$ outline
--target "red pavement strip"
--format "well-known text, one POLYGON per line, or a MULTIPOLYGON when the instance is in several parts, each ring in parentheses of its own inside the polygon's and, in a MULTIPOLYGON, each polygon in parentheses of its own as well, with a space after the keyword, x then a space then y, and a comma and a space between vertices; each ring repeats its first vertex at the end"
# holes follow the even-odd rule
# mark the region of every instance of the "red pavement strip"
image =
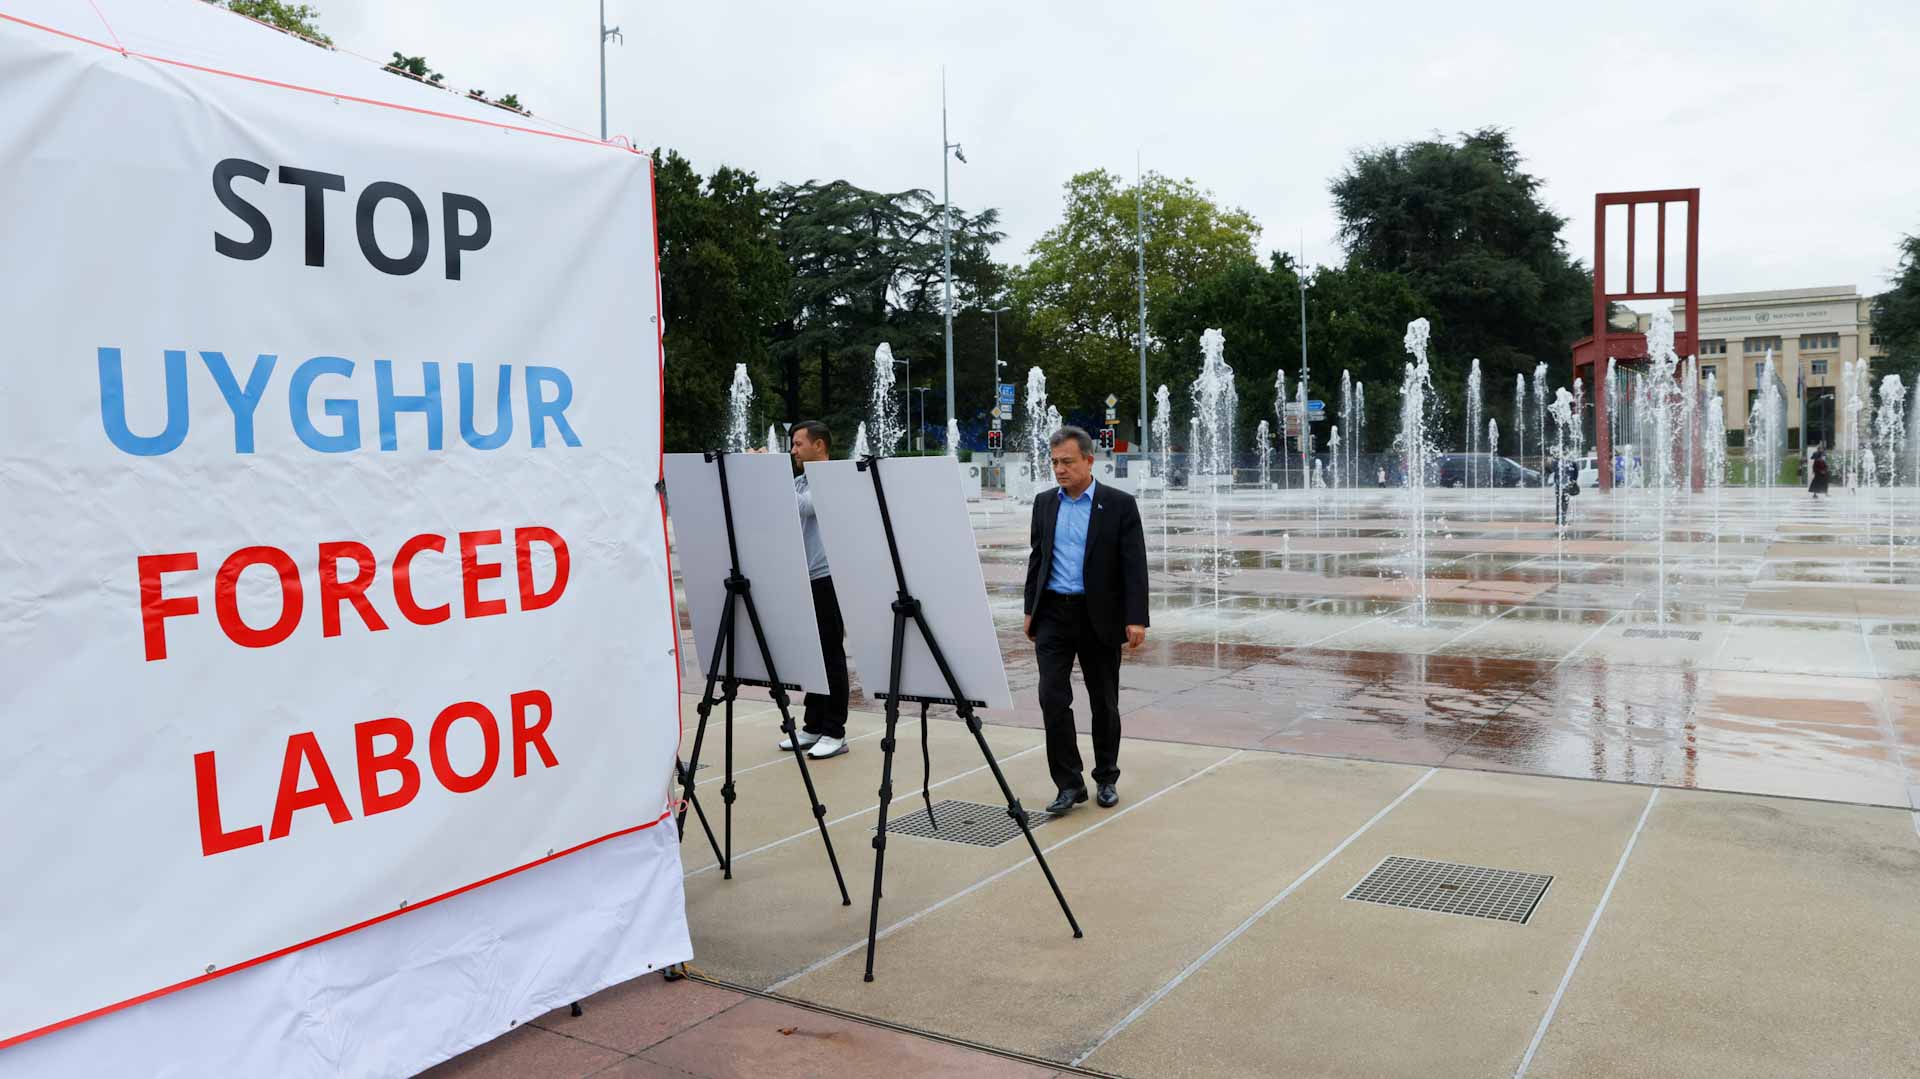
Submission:
POLYGON ((980 1077, 984 1079, 1043 1079, 1059 1071, 876 1025, 758 997, 694 980, 667 984, 658 974, 649 974, 595 994, 582 1002, 584 1015, 575 1018, 563 1007, 422 1074, 425 1079, 586 1079, 652 1079, 656 1078, 741 1079, 861 1079, 865 1077, 980 1077))

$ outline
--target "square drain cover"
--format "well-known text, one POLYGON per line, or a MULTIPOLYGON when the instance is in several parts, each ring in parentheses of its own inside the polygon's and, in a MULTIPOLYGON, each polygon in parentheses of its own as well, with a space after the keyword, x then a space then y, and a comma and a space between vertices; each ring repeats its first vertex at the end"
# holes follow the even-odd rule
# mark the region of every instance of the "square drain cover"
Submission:
POLYGON ((1693 641, 1699 641, 1702 636, 1701 631, 1672 629, 1648 628, 1630 628, 1625 630, 1623 636, 1633 638, 1666 639, 1681 639, 1693 641))
MULTIPOLYGON (((943 800, 933 804, 933 809, 939 826, 937 831, 932 827, 925 808, 890 819, 887 826, 889 835, 907 835, 991 848, 1021 837, 1019 827, 1008 814, 1006 806, 955 800, 943 800)), ((1027 809, 1028 827, 1037 827, 1052 817, 1046 811, 1027 809)))
POLYGON ((1896 639, 1894 642, 1898 650, 1907 651, 1920 651, 1920 640, 1908 639, 1896 639))
POLYGON ((1552 876, 1393 856, 1386 859, 1351 890, 1344 898, 1393 906, 1526 924, 1552 881, 1552 876))

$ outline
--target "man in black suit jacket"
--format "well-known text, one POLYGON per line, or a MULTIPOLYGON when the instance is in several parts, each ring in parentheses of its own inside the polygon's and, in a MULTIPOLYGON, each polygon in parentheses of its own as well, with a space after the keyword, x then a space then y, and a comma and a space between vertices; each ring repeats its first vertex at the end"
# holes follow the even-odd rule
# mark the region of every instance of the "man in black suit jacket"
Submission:
POLYGON ((1071 671, 1077 657, 1088 696, 1095 761, 1092 773, 1101 807, 1116 805, 1120 735, 1118 699, 1121 644, 1138 649, 1149 623, 1147 565, 1144 532, 1135 498, 1123 491, 1099 486, 1092 480, 1093 442, 1080 428, 1064 427, 1049 438, 1056 488, 1039 494, 1033 508, 1030 557, 1025 587, 1025 633, 1035 645, 1049 765, 1059 796, 1046 808, 1057 815, 1088 799, 1072 713, 1071 671))

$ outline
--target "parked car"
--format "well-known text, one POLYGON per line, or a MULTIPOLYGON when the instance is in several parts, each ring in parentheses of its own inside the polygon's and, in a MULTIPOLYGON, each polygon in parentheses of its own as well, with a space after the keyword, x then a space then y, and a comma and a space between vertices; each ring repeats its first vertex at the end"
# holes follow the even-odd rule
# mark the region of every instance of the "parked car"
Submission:
POLYGON ((1591 454, 1581 458, 1578 463, 1577 482, 1583 490, 1599 490, 1599 485, 1597 456, 1591 454))
POLYGON ((1539 487, 1541 480, 1540 473, 1522 466, 1508 458, 1492 454, 1443 454, 1436 459, 1433 474, 1430 478, 1436 485, 1447 487, 1539 487))

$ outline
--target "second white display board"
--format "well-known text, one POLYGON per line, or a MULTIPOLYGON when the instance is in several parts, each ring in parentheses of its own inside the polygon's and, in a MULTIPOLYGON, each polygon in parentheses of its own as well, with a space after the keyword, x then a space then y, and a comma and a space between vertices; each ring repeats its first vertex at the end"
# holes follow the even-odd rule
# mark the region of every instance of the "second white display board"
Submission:
MULTIPOLYGON (((987 708, 1011 709, 1012 703, 957 463, 950 457, 883 458, 878 465, 909 591, 919 603, 965 698, 987 708)), ((872 477, 854 461, 809 462, 807 474, 852 654, 866 695, 875 700, 888 691, 897 585, 872 477)), ((945 700, 953 696, 917 628, 910 623, 905 635, 901 696, 945 700)))

